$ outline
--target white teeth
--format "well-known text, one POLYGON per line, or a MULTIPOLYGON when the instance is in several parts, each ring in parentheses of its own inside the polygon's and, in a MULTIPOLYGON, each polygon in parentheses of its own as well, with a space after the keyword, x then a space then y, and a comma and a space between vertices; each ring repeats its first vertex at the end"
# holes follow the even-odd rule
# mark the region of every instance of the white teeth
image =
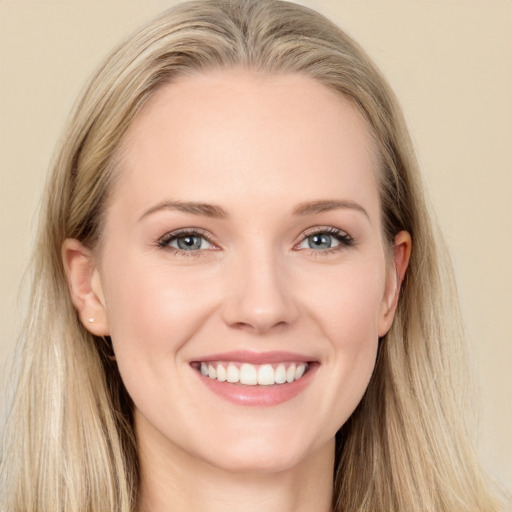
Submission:
POLYGON ((217 370, 217 380, 221 382, 223 382, 227 380, 227 375, 226 370, 223 365, 218 365, 217 370))
POLYGON ((288 369, 286 373, 286 379, 288 383, 289 383, 293 382, 295 378, 295 374, 296 368, 295 364, 292 364, 288 369))
POLYGON ((257 384, 257 371, 254 366, 250 364, 245 363, 240 366, 240 383, 247 385, 253 385, 257 384))
POLYGON ((257 383, 261 385, 273 385, 275 382, 275 373, 273 368, 271 364, 266 364, 259 367, 257 374, 257 383))
POLYGON ((199 369, 202 375, 221 382, 236 383, 252 386, 256 385, 267 386, 278 384, 291 383, 302 378, 308 367, 308 363, 280 363, 276 366, 271 364, 255 365, 247 363, 222 363, 210 362, 212 363, 201 362, 199 369))
POLYGON ((234 383, 239 382, 240 378, 240 374, 238 369, 234 364, 230 363, 227 368, 226 378, 227 382, 232 383, 234 383))
POLYGON ((275 371, 275 382, 279 384, 285 383, 287 380, 286 369, 284 365, 285 364, 279 364, 275 371))

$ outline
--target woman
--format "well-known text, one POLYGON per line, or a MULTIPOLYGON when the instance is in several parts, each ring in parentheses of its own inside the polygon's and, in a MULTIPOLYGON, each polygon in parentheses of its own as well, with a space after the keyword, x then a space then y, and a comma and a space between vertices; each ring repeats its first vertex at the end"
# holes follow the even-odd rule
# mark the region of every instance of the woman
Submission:
POLYGON ((498 510, 469 445, 465 422, 464 348, 450 269, 424 201, 422 187, 404 121, 391 91, 360 48, 320 15, 296 5, 272 1, 213 1, 185 3, 159 16, 118 48, 93 78, 72 119, 49 181, 36 254, 34 287, 19 382, 8 427, 2 465, 3 510, 243 510, 444 511, 498 510))

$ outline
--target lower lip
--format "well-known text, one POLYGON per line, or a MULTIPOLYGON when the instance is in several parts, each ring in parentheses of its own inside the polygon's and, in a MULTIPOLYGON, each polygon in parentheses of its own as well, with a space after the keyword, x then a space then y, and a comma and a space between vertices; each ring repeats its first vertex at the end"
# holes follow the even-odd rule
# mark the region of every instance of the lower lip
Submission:
POLYGON ((290 383, 278 384, 267 386, 259 385, 247 386, 236 383, 221 382, 204 376, 196 370, 194 370, 203 383, 214 393, 223 399, 235 404, 245 406, 254 406, 265 407, 279 405, 292 399, 304 390, 311 382, 319 364, 311 363, 308 370, 299 380, 290 383))

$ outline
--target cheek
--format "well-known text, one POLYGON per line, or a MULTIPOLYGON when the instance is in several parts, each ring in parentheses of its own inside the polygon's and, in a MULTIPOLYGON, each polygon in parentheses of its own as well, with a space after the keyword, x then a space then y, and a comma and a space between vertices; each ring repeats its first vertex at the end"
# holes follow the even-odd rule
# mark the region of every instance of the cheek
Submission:
MULTIPOLYGON (((135 257, 132 262, 126 257, 124 262, 112 269, 105 296, 108 308, 109 326, 119 371, 128 392, 138 409, 145 411, 152 415, 151 411, 161 411, 163 405, 175 413, 183 407, 179 392, 171 392, 172 387, 170 383, 184 381, 184 347, 206 323, 213 309, 211 292, 204 285, 206 277, 199 272, 187 272, 170 269, 168 265, 149 265, 135 257)), ((193 404, 188 404, 191 415, 193 404)))
POLYGON ((118 359, 131 358, 134 362, 144 354, 145 359, 158 361, 163 357, 174 358, 181 345, 191 338, 212 310, 212 293, 205 285, 209 277, 197 272, 185 272, 181 269, 171 269, 165 265, 148 265, 143 261, 129 261, 126 257, 124 262, 116 266, 114 271, 109 273, 108 285, 105 293, 110 331, 118 359))
POLYGON ((309 297, 308 302, 310 311, 317 319, 317 323, 325 329, 329 339, 339 348, 357 351, 366 340, 377 340, 379 320, 381 315, 385 286, 385 262, 378 260, 369 262, 363 261, 340 267, 314 276, 302 285, 304 289, 308 287, 309 291, 303 295, 309 297))
POLYGON ((322 395, 318 405, 324 416, 330 418, 331 431, 337 431, 349 417, 357 406, 365 392, 374 369, 378 346, 378 329, 385 286, 385 263, 378 261, 371 264, 351 265, 333 272, 322 280, 317 276, 316 283, 323 286, 311 287, 309 309, 315 320, 315 324, 322 329, 322 338, 328 341, 328 346, 325 351, 327 355, 325 363, 326 379, 331 391, 322 395))

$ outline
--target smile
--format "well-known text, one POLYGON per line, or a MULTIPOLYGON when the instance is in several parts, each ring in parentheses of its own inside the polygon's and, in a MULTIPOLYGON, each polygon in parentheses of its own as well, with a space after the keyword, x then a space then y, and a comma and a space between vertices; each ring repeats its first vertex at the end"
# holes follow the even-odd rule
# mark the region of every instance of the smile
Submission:
POLYGON ((269 352, 261 353, 249 351, 233 351, 220 354, 212 354, 198 358, 189 364, 204 385, 213 393, 224 400, 240 406, 253 406, 262 407, 275 406, 287 402, 303 392, 312 382, 321 363, 310 356, 289 352, 269 352))
POLYGON ((277 364, 265 364, 257 365, 248 363, 234 362, 222 362, 208 361, 210 362, 200 362, 199 369, 202 375, 214 380, 221 382, 226 382, 234 384, 238 383, 248 386, 270 386, 278 384, 292 383, 302 378, 309 368, 309 364, 304 362, 284 362, 277 364))

